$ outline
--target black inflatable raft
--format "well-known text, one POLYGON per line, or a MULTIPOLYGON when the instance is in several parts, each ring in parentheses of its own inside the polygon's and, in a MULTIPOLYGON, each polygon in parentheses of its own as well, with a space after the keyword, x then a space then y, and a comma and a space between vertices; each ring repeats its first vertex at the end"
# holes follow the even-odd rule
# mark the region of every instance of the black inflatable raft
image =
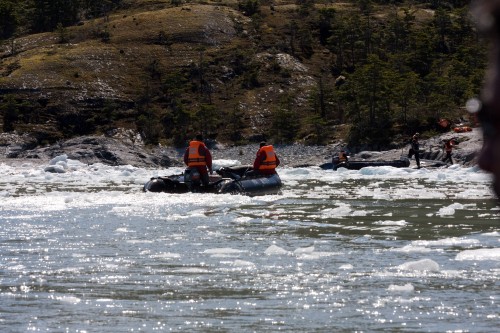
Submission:
POLYGON ((366 167, 390 166, 398 168, 406 167, 410 167, 410 159, 403 157, 398 160, 385 160, 367 161, 363 160, 363 161, 352 160, 345 162, 335 163, 336 161, 329 163, 325 163, 319 166, 326 170, 331 169, 336 170, 342 167, 347 169, 356 170, 366 167))
POLYGON ((220 193, 241 194, 253 196, 272 194, 277 194, 281 191, 282 183, 278 174, 266 176, 260 175, 252 175, 252 166, 235 166, 233 167, 223 167, 216 171, 216 175, 210 175, 210 182, 208 186, 202 186, 200 175, 196 169, 187 168, 184 173, 165 177, 154 177, 144 184, 143 191, 150 192, 183 193, 191 192, 210 193, 220 193))

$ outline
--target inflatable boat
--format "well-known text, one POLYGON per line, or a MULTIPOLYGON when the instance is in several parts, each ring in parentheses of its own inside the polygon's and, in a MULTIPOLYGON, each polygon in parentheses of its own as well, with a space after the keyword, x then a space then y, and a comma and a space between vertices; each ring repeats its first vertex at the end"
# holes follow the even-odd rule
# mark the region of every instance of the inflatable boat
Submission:
POLYGON ((275 194, 279 194, 282 186, 281 180, 278 174, 268 175, 254 175, 252 166, 247 166, 243 166, 223 167, 216 171, 216 175, 210 175, 210 181, 208 186, 203 186, 201 182, 201 177, 198 171, 194 168, 188 168, 181 174, 163 177, 154 177, 144 184, 143 191, 148 192, 185 193, 190 192, 242 194, 252 196, 275 194))
POLYGON ((375 160, 371 161, 363 160, 352 160, 345 162, 339 162, 335 159, 330 163, 325 163, 319 166, 326 170, 331 169, 336 170, 339 168, 344 168, 352 170, 358 170, 365 167, 391 166, 396 168, 409 167, 410 165, 410 161, 407 157, 402 157, 398 160, 375 160))

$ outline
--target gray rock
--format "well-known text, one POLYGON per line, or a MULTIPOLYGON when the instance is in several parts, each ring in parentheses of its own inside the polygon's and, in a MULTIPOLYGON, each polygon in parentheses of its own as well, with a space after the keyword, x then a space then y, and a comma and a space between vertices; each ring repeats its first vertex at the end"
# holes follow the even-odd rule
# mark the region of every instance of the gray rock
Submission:
MULTIPOLYGON (((109 165, 133 165, 139 167, 167 167, 178 166, 182 164, 178 158, 171 154, 176 151, 163 149, 159 147, 152 149, 148 149, 142 145, 137 145, 129 144, 117 139, 101 136, 84 136, 57 143, 47 147, 31 149, 26 149, 22 146, 17 144, 8 147, 5 154, 6 158, 49 160, 57 156, 65 154, 71 159, 80 161, 87 164, 101 163, 109 165)), ((55 169, 50 172, 59 172, 55 169)))
MULTIPOLYGON (((160 147, 148 148, 141 144, 135 144, 127 140, 100 136, 85 136, 71 139, 46 147, 33 148, 33 139, 28 136, 21 136, 3 133, 0 137, 0 149, 4 148, 4 153, 0 150, 0 158, 15 160, 48 161, 57 156, 66 154, 68 158, 88 164, 101 163, 111 165, 131 165, 139 167, 162 167, 183 166, 182 156, 185 148, 160 147)), ((471 132, 461 133, 448 133, 421 141, 422 157, 426 159, 440 161, 445 157, 442 148, 443 140, 455 136, 460 142, 453 151, 453 158, 456 163, 466 166, 474 166, 477 162, 477 155, 482 145, 482 134, 480 129, 475 129, 471 132)), ((301 167, 318 166, 326 162, 331 162, 332 155, 338 153, 340 147, 345 147, 344 142, 340 142, 325 146, 311 146, 303 144, 279 145, 273 145, 281 161, 280 167, 301 167)), ((252 164, 259 148, 258 143, 241 146, 228 146, 215 142, 211 146, 211 151, 214 159, 238 160, 242 164, 252 164)), ((378 160, 396 160, 408 155, 409 145, 401 148, 381 152, 377 151, 363 151, 349 157, 353 159, 378 160)), ((49 172, 60 172, 54 168, 49 172)))

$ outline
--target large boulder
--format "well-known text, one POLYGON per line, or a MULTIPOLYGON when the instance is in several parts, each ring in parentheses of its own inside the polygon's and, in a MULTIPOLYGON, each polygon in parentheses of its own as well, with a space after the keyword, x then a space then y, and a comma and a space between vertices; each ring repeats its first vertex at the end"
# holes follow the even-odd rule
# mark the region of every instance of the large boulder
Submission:
POLYGON ((76 160, 88 164, 101 163, 109 165, 131 165, 139 167, 169 167, 182 165, 181 161, 179 157, 180 153, 172 149, 165 149, 158 147, 149 149, 141 144, 131 144, 118 139, 102 136, 82 136, 63 141, 47 147, 30 149, 32 147, 28 145, 23 145, 15 141, 11 145, 7 145, 5 157, 10 158, 49 160, 57 156, 65 154, 70 159, 76 160))

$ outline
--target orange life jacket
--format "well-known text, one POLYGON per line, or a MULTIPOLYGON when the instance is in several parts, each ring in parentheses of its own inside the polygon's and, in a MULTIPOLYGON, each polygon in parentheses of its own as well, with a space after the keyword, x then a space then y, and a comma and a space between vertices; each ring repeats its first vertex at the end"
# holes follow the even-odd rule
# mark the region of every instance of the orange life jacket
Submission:
POLYGON ((259 149, 258 154, 260 154, 260 152, 264 151, 266 155, 266 158, 261 163, 259 169, 264 170, 268 170, 275 169, 277 165, 276 155, 272 145, 266 145, 268 146, 264 146, 259 149))
POLYGON ((346 153, 341 151, 339 154, 339 162, 343 162, 348 160, 347 159, 346 153))
POLYGON ((188 165, 189 167, 198 166, 205 166, 207 165, 205 156, 200 154, 200 147, 204 147, 204 143, 200 141, 196 141, 194 140, 190 142, 188 149, 188 165))

